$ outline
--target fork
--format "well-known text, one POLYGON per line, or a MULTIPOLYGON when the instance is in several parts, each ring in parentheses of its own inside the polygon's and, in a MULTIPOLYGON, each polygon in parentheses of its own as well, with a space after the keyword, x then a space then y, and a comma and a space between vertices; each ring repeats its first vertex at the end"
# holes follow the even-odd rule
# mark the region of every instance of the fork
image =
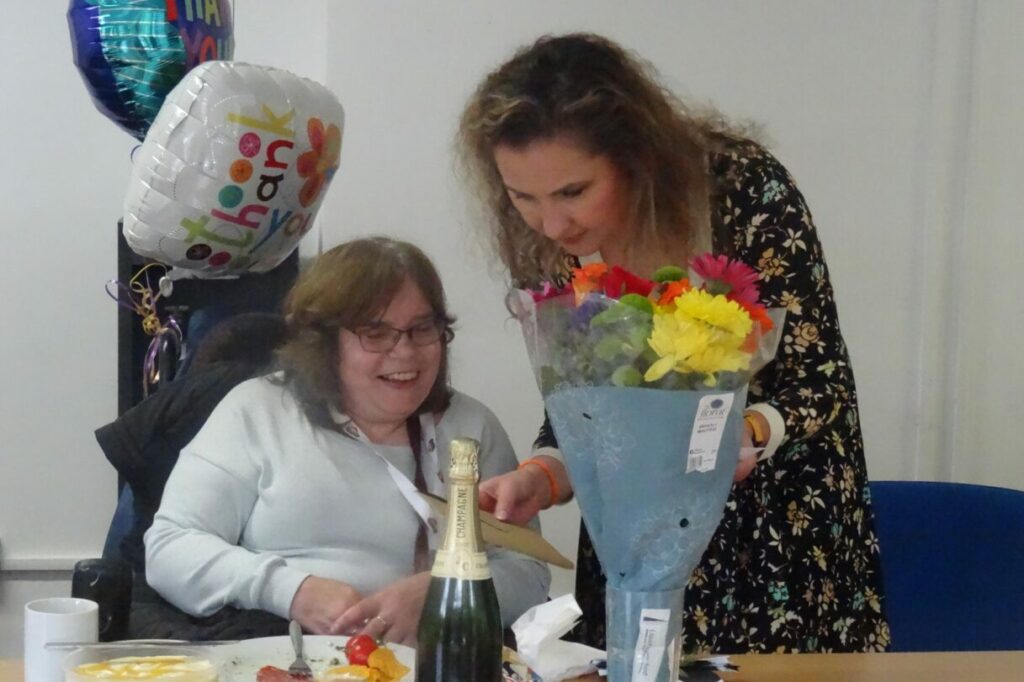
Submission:
POLYGON ((292 677, 311 679, 313 676, 312 670, 303 657, 303 635, 301 627, 297 621, 291 620, 289 624, 289 632, 296 657, 294 661, 288 668, 288 672, 292 677))

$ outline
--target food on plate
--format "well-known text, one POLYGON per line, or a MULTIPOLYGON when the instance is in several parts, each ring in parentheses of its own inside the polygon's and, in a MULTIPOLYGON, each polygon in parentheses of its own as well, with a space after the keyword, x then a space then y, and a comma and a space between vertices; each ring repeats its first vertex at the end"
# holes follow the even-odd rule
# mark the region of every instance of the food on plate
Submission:
MULTIPOLYGON (((316 682, 399 682, 411 669, 399 662, 393 650, 366 635, 359 635, 349 639, 343 650, 349 664, 329 666, 322 674, 315 675, 316 682)), ((256 682, 308 682, 308 678, 292 675, 288 671, 268 664, 257 672, 256 682)), ((337 663, 336 657, 332 662, 337 663)))
POLYGON ((68 682, 78 682, 97 679, 126 680, 173 680, 177 682, 215 682, 218 678, 217 669, 210 660, 188 655, 157 655, 153 656, 129 656, 81 664, 69 671, 68 682))
POLYGON ((367 666, 350 664, 333 667, 326 670, 322 678, 322 682, 378 682, 379 676, 380 675, 367 666))
MULTIPOLYGON (((324 682, 395 682, 405 676, 411 670, 398 661, 393 651, 386 647, 381 646, 373 649, 366 655, 365 664, 352 663, 352 654, 348 665, 338 666, 327 669, 321 679, 324 682)), ((363 649, 356 648, 358 658, 362 659, 363 649)))
POLYGON ((375 639, 365 634, 360 634, 349 639, 345 646, 345 653, 350 664, 367 666, 368 656, 379 647, 375 639))
POLYGON ((299 680, 306 681, 310 678, 300 675, 293 675, 286 670, 269 665, 260 668, 256 678, 257 682, 295 682, 299 680))

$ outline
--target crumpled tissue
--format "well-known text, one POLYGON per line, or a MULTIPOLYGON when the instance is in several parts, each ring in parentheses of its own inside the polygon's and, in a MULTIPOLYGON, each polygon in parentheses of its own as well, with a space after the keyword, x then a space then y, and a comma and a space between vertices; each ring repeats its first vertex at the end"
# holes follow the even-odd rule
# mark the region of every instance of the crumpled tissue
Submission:
POLYGON ((559 639, 576 625, 582 613, 573 595, 568 594, 529 609, 511 626, 516 637, 518 654, 544 682, 558 682, 565 679, 579 676, 598 670, 594 662, 606 659, 604 651, 576 643, 564 641, 559 639))

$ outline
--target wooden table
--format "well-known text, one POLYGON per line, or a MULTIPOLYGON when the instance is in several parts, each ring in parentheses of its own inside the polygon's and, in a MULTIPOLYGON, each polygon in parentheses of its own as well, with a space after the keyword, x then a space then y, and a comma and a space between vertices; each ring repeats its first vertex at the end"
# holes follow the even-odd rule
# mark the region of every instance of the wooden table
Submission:
MULTIPOLYGON (((862 654, 787 654, 730 656, 731 662, 739 666, 739 671, 719 673, 728 682, 1024 682, 1024 651, 1008 652, 969 652, 862 654)), ((579 678, 579 682, 597 682, 601 677, 579 678)), ((0 682, 9 682, 1 677, 0 682)))
MULTIPOLYGON (((730 659, 741 667, 737 673, 723 673, 728 682, 983 682, 1019 682, 1024 679, 1024 651, 1009 652, 929 653, 899 654, 802 654, 752 655, 734 656, 730 659)), ((0 658, 0 682, 23 682, 22 660, 0 658)))
POLYGON ((1024 679, 1024 651, 1009 652, 966 652, 863 654, 788 654, 732 656, 731 660, 741 668, 738 672, 723 674, 727 682, 923 682, 1020 682, 1024 679))

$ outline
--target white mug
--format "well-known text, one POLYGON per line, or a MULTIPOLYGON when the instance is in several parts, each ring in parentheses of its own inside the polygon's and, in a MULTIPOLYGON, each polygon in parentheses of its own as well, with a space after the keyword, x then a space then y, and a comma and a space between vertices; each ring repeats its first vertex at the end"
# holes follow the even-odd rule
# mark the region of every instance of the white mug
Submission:
POLYGON ((98 603, 87 599, 58 597, 35 600, 27 603, 24 609, 24 682, 63 682, 64 674, 62 663, 70 651, 59 649, 47 649, 45 644, 59 642, 96 642, 98 638, 98 603))

